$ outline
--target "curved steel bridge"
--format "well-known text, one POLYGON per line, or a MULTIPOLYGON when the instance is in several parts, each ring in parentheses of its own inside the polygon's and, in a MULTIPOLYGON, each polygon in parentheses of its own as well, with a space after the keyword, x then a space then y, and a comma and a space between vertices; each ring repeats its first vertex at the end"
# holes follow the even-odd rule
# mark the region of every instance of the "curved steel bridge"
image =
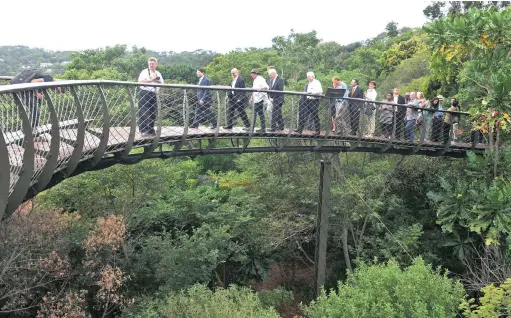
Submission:
MULTIPOLYGON (((394 116, 391 125, 391 136, 382 136, 380 117, 384 105, 392 105, 394 115, 414 107, 377 102, 368 104, 364 100, 346 99, 348 112, 359 112, 359 117, 346 112, 346 121, 357 122, 361 128, 354 135, 349 131, 333 132, 331 114, 329 110, 331 95, 317 95, 321 129, 319 135, 306 127, 301 133, 295 131, 300 116, 308 117, 302 104, 311 96, 304 93, 285 91, 282 111, 285 129, 277 131, 258 132, 253 120, 256 116, 251 106, 247 107, 248 117, 252 119, 248 130, 236 126, 231 129, 224 129, 229 110, 228 94, 237 91, 249 96, 254 90, 215 86, 208 87, 191 85, 145 85, 159 88, 156 96, 155 133, 153 137, 140 134, 139 97, 140 83, 96 80, 91 81, 62 81, 47 83, 8 85, 0 85, 0 125, 3 135, 0 139, 0 219, 7 217, 13 213, 21 203, 64 179, 88 170, 102 169, 118 163, 131 164, 147 158, 165 158, 175 156, 260 152, 294 152, 305 151, 334 153, 347 151, 461 157, 465 156, 468 150, 479 152, 485 149, 484 143, 471 142, 471 123, 466 113, 456 113, 462 118, 457 135, 447 132, 445 142, 428 142, 428 136, 435 130, 443 134, 435 124, 444 126, 442 122, 430 123, 415 128, 415 138, 406 140, 400 137, 404 128, 394 116), (212 125, 192 127, 196 110, 198 89, 208 90, 210 97, 210 109, 219 124, 214 128, 206 128, 212 125), (374 134, 367 130, 369 117, 365 116, 365 107, 374 107, 375 123, 374 134), (44 96, 37 99, 36 93, 44 96)), ((267 130, 272 120, 267 116, 267 130)), ((443 111, 445 116, 451 112, 443 111)), ((207 118, 197 118, 203 121, 207 118)))

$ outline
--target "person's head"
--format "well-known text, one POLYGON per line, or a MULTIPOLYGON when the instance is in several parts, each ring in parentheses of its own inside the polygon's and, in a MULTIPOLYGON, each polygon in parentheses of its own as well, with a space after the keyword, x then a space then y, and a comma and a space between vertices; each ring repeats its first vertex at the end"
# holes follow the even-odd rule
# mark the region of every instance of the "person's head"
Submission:
POLYGON ((444 97, 442 95, 438 95, 437 98, 439 99, 439 103, 442 104, 444 100, 444 97))
POLYGON ((410 99, 416 99, 417 95, 416 92, 410 92, 410 99))
POLYGON ((354 86, 358 86, 359 82, 358 79, 354 79, 351 81, 351 85, 354 86))
POLYGON ((339 86, 341 81, 339 77, 338 76, 334 76, 332 79, 332 83, 333 87, 335 87, 339 86))
POLYGON ((376 88, 376 82, 372 80, 368 83, 369 88, 374 89, 376 88))
POLYGON ((452 104, 457 101, 457 99, 453 97, 452 99, 451 97, 451 104, 452 104))
POLYGON ((231 74, 233 78, 236 78, 239 74, 239 70, 237 68, 233 68, 232 70, 231 68, 231 74))
POLYGON ((387 101, 392 101, 393 99, 393 93, 388 93, 387 96, 387 101))
POLYGON ((394 88, 393 90, 393 94, 396 96, 398 96, 400 92, 400 89, 398 88, 394 88))
POLYGON ((272 69, 275 69, 275 67, 271 65, 267 67, 267 69, 268 71, 272 69))
POLYGON ((259 74, 259 73, 258 69, 255 69, 255 68, 251 70, 251 76, 254 80, 259 74))
POLYGON ((433 105, 438 105, 440 103, 440 99, 437 97, 436 96, 433 100, 433 105))
POLYGON ((148 60, 148 65, 149 69, 150 69, 154 71, 156 69, 157 65, 157 59, 154 57, 150 57, 148 60))
POLYGON ((455 101, 452 101, 452 106, 457 107, 459 107, 459 102, 457 100, 453 100, 455 101))
POLYGON ((315 76, 314 72, 310 71, 311 72, 307 72, 307 79, 310 83, 311 82, 315 79, 315 76))
POLYGON ((424 99, 424 97, 423 93, 419 91, 418 93, 417 91, 417 99, 424 99))
POLYGON ((198 77, 200 78, 204 76, 205 74, 205 69, 203 68, 198 68, 196 72, 197 76, 198 77))
POLYGON ((405 98, 410 98, 410 92, 405 92, 405 98))
POLYGON ((268 68, 268 73, 270 78, 273 79, 276 77, 277 77, 277 71, 273 68, 269 69, 268 68))

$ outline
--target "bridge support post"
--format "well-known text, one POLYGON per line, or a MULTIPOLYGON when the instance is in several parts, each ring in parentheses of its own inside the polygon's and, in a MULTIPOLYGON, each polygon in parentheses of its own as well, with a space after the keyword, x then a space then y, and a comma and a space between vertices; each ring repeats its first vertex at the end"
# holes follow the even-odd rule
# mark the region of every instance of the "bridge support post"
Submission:
POLYGON ((330 200, 331 178, 331 160, 326 156, 320 160, 320 169, 319 196, 316 223, 316 235, 315 258, 315 289, 316 297, 320 295, 321 287, 325 285, 326 267, 327 241, 328 237, 328 220, 330 212, 330 200))

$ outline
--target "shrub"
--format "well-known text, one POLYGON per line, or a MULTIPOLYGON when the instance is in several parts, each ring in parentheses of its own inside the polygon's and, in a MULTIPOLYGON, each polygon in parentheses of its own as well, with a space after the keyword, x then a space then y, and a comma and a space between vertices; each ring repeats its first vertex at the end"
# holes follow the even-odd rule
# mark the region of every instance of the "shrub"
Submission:
POLYGON ((499 286, 491 284, 482 288, 481 290, 485 295, 479 299, 480 305, 475 304, 475 299, 464 300, 460 306, 463 311, 465 317, 471 318, 474 317, 482 318, 501 317, 508 317, 511 313, 511 278, 508 278, 504 283, 499 286))
POLYGON ((395 260, 391 260, 384 264, 363 264, 353 272, 349 274, 346 283, 339 282, 338 292, 333 291, 328 295, 323 291, 321 296, 308 307, 304 308, 309 317, 404 317, 410 318, 415 317, 452 317, 456 315, 456 310, 464 294, 464 290, 460 282, 447 278, 447 272, 441 273, 440 269, 433 270, 430 265, 426 265, 421 258, 416 258, 411 266, 401 269, 395 260))
POLYGON ((160 301, 151 301, 139 307, 140 308, 129 313, 125 312, 124 317, 158 317, 203 318, 223 318, 227 317, 232 318, 277 318, 279 317, 274 308, 265 308, 260 301, 257 295, 248 289, 243 287, 231 286, 227 289, 219 289, 214 292, 203 285, 196 284, 186 291, 173 294, 160 301))

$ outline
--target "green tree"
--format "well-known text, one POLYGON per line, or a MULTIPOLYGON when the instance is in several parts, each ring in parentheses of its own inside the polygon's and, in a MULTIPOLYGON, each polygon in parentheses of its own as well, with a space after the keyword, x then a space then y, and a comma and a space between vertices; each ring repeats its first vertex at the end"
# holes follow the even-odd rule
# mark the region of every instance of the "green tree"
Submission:
POLYGON ((387 33, 387 36, 392 37, 394 37, 398 35, 398 29, 397 27, 398 23, 394 21, 390 21, 386 26, 385 29, 387 33))

